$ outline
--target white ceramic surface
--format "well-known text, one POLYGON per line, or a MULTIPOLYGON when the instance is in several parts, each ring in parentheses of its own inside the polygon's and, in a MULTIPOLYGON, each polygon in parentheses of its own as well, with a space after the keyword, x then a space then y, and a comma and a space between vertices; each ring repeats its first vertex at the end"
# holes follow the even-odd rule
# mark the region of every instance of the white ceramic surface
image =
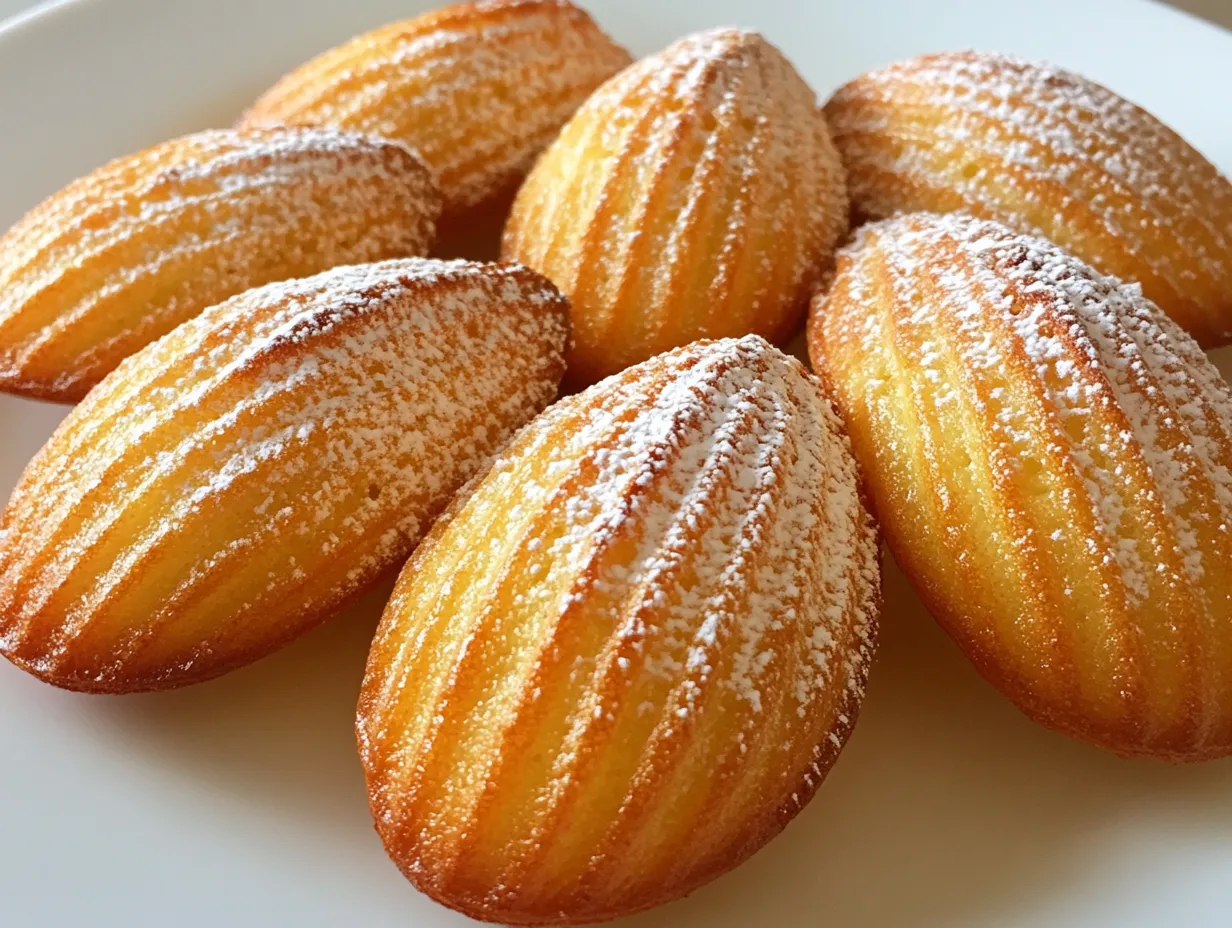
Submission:
MULTIPOLYGON (((680 926, 970 926, 1222 928, 1232 924, 1232 760, 1187 768, 1120 760, 1031 725, 973 673, 892 570, 888 582, 883 646, 860 725, 834 772, 806 812, 754 860, 686 900, 622 923, 629 928, 680 926)), ((0 662, 0 926, 49 926, 446 926, 466 923, 416 894, 387 860, 369 823, 350 725, 366 647, 380 604, 379 596, 270 659, 209 684, 167 694, 124 698, 86 697, 55 691, 0 662)), ((348 35, 434 4, 412 0, 74 0, 0 33, 0 227, 71 178, 106 159, 189 129, 228 122, 253 95, 285 69, 348 35)), ((1232 170, 1232 35, 1141 0, 605 0, 588 5, 618 38, 645 53, 692 29, 731 22, 758 27, 789 54, 822 95, 865 68, 922 51, 967 47, 1007 50, 1054 60, 1100 80, 1163 116, 1227 171, 1232 170)), ((0 493, 6 491, 62 413, 57 407, 0 398, 0 493)))

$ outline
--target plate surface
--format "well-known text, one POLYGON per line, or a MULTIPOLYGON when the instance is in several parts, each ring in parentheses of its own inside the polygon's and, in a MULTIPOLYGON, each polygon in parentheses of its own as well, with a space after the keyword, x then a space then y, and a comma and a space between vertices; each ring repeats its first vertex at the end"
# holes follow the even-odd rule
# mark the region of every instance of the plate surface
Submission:
MULTIPOLYGON (((1040 926, 1212 928, 1232 924, 1232 760, 1185 768, 1119 760, 1029 724, 969 669, 891 567, 884 619, 884 642, 860 725, 830 778, 807 811, 755 859, 690 898, 620 924, 626 928, 679 926, 1040 926)), ((378 596, 274 657, 215 682, 166 695, 85 698, 53 690, 0 661, 0 923, 20 928, 92 924, 131 926, 445 926, 469 924, 415 893, 388 862, 370 825, 351 728, 366 647, 381 604, 378 596)), ((75 0, 0 32, 0 228, 64 183, 107 159, 193 128, 227 124, 253 96, 285 69, 354 33, 435 5, 431 0, 75 0)), ((637 52, 650 52, 687 31, 731 22, 759 28, 788 53, 822 96, 861 70, 918 52, 969 47, 1019 52, 1081 70, 1157 113, 1232 173, 1232 123, 1225 116, 1232 75, 1232 35, 1141 0, 1037 0, 1012 5, 975 0, 596 0, 587 4, 604 25, 637 52)), ((54 407, 0 397, 0 493, 5 494, 63 412, 54 407)))

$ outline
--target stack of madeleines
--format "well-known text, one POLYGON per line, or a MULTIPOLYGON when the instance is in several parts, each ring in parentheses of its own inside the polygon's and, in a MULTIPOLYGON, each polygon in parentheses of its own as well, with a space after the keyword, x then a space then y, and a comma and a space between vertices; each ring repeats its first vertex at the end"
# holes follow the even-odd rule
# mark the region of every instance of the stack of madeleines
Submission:
POLYGON ((229 128, 190 135, 112 162, 39 205, 0 240, 0 389, 78 405, 24 472, 0 524, 0 649, 16 665, 60 687, 113 694, 197 683, 263 656, 335 613, 392 569, 403 568, 370 654, 356 722, 373 817, 391 858, 423 892, 478 919, 558 925, 609 919, 683 895, 757 851, 810 800, 854 726, 875 647, 882 537, 935 616, 983 674, 1035 720, 1118 753, 1187 761, 1232 754, 1232 392, 1200 349, 1232 340, 1232 183, 1150 114, 1077 75, 1005 56, 971 53, 931 55, 856 78, 823 106, 790 61, 757 33, 729 28, 692 35, 636 63, 581 10, 558 0, 500 0, 455 6, 363 35, 292 71, 229 128), (439 229, 499 207, 516 188, 497 264, 426 258, 439 229), (802 330, 816 375, 777 348, 802 330))

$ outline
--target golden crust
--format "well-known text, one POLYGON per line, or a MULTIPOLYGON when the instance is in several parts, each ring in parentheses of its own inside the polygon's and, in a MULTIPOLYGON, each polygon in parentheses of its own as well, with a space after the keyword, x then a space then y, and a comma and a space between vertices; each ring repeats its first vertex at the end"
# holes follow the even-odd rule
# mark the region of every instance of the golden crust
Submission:
POLYGON ((78 401, 122 360, 207 307, 254 286, 315 273, 337 265, 423 254, 431 244, 440 201, 426 165, 405 147, 389 141, 322 129, 212 130, 176 139, 108 164, 44 201, 0 239, 0 390, 59 401, 78 401))
POLYGON ((449 216, 514 186, 588 93, 631 61, 628 52, 608 38, 585 12, 563 0, 495 0, 454 5, 371 31, 325 53, 285 76, 244 114, 239 125, 296 123, 328 125, 390 137, 414 147, 434 170, 449 216))
POLYGON ((1198 761, 1232 752, 1232 393, 1194 341, 1132 286, 1107 278, 1042 239, 1018 235, 998 224, 964 216, 916 214, 866 227, 839 257, 833 289, 815 301, 809 327, 810 356, 833 387, 890 547, 931 610, 982 673, 1035 720, 1121 754, 1198 761))
POLYGON ((777 49, 756 33, 731 28, 688 36, 614 77, 585 103, 536 166, 519 192, 506 230, 502 254, 543 272, 571 298, 574 335, 569 361, 569 381, 581 386, 693 339, 758 333, 778 342, 789 337, 802 318, 817 275, 832 258, 834 247, 847 228, 848 206, 842 168, 811 89, 777 49))
POLYGON ((1006 56, 966 52, 922 56, 860 77, 837 91, 824 110, 847 168, 854 207, 864 218, 877 219, 915 210, 969 212, 1054 241, 1103 272, 1141 283, 1147 295, 1208 348, 1232 340, 1232 184, 1207 160, 1155 117, 1101 86, 1072 73, 1006 56))
POLYGON ((616 917, 678 897, 739 863, 781 830, 812 796, 854 724, 875 639, 879 583, 878 545, 843 431, 815 377, 758 337, 695 344, 644 363, 554 405, 521 433, 484 476, 460 495, 405 567, 374 642, 358 708, 358 735, 375 823, 392 858, 416 887, 475 918, 518 924, 572 924, 616 917))
POLYGON ((518 428, 553 399, 561 376, 567 327, 564 301, 549 283, 525 268, 409 259, 347 267, 247 292, 208 310, 121 364, 71 414, 27 468, 0 521, 0 652, 20 667, 61 687, 107 693, 159 689, 203 680, 261 656, 321 621, 407 555, 455 490, 518 428))

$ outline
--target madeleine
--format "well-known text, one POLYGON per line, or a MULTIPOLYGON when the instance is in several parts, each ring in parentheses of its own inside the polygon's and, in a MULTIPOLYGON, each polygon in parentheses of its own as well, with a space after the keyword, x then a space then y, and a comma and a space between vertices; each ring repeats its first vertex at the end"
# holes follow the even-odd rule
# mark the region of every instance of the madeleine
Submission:
POLYGON ((460 496, 405 568, 374 643, 360 700, 358 730, 373 816, 390 856, 417 887, 449 906, 484 920, 518 924, 570 924, 616 917, 680 896, 741 862, 781 830, 817 789, 855 722, 874 643, 879 591, 878 547, 845 436, 818 382, 799 365, 757 337, 695 344, 648 361, 557 404, 522 431, 481 480, 460 496))
POLYGON ((105 692, 159 689, 206 679, 262 656, 323 620, 405 558, 451 497, 511 435, 554 397, 563 369, 562 354, 567 331, 564 302, 552 285, 525 268, 408 259, 349 267, 252 290, 208 310, 126 361, 76 408, 26 469, 0 521, 0 652, 26 671, 65 688, 105 692))
POLYGON ((833 257, 834 246, 847 229, 848 204, 842 168, 812 91, 788 60, 759 34, 735 29, 721 29, 688 36, 612 78, 586 102, 537 164, 519 192, 506 228, 502 254, 543 272, 570 297, 574 338, 569 357, 569 381, 581 386, 694 339, 759 334, 777 342, 789 338, 801 323, 814 283, 833 257))
POLYGON ((919 214, 868 226, 840 256, 833 288, 814 303, 809 334, 811 358, 833 388, 891 550, 931 610, 982 673, 1036 721, 1122 754, 1200 761, 1232 752, 1232 393, 1196 343, 1133 286, 1108 278, 1042 239, 1019 235, 998 224, 966 217, 919 214))

